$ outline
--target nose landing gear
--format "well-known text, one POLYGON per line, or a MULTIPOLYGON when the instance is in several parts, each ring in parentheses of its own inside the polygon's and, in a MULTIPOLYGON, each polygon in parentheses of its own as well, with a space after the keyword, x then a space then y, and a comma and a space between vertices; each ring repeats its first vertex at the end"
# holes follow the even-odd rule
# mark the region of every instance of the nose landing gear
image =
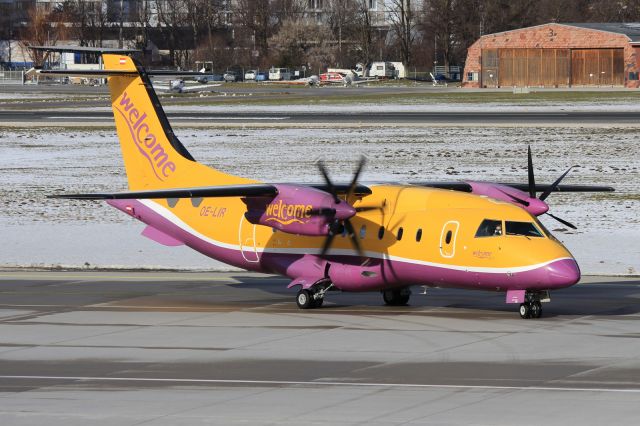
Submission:
POLYGON ((537 319, 542 316, 542 306, 541 301, 540 294, 531 292, 527 292, 526 295, 525 302, 520 305, 519 309, 519 313, 522 319, 527 319, 531 319, 529 318, 537 319))

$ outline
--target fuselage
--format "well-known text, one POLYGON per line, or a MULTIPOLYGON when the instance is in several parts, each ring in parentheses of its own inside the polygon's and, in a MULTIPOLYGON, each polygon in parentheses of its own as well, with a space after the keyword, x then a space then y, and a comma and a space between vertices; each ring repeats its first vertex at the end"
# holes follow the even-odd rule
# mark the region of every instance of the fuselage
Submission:
MULTIPOLYGON (((163 236, 177 243, 183 243, 210 257, 243 269, 282 274, 292 278, 292 283, 306 288, 323 279, 328 279, 339 289, 346 291, 369 291, 392 287, 419 285, 484 289, 496 291, 519 290, 545 290, 566 287, 576 283, 581 275, 576 263, 566 248, 558 241, 530 214, 516 205, 467 193, 429 188, 395 185, 370 185, 372 194, 361 199, 348 200, 356 208, 367 207, 366 211, 359 212, 351 220, 366 257, 358 256, 346 235, 336 237, 327 256, 318 257, 325 237, 297 235, 276 230, 268 226, 251 224, 245 217, 247 205, 239 197, 167 200, 114 200, 108 202, 151 226, 161 242, 163 236)), ((297 206, 300 212, 305 206, 297 206)))

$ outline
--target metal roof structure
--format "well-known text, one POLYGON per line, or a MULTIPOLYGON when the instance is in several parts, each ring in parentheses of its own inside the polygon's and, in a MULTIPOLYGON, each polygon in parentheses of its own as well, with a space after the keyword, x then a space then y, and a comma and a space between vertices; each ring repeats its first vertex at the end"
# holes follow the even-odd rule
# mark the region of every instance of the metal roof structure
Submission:
POLYGON ((630 39, 631 43, 640 43, 640 22, 634 22, 632 23, 558 23, 561 25, 571 26, 585 29, 594 30, 626 35, 630 39))

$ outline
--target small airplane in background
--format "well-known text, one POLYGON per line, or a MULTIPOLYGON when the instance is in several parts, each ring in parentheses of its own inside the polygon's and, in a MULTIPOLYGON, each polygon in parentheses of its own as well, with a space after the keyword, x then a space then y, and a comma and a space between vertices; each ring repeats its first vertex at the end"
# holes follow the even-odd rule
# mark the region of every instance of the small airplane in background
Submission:
MULTIPOLYGON (((348 184, 333 183, 323 162, 318 165, 324 184, 265 183, 224 173, 197 162, 174 134, 144 69, 133 57, 123 54, 103 53, 105 68, 100 74, 108 79, 115 122, 121 146, 129 187, 129 192, 54 195, 64 199, 102 200, 147 225, 142 234, 158 243, 170 246, 186 245, 212 258, 243 269, 283 275, 291 279, 289 287, 299 287, 295 300, 300 309, 318 308, 331 291, 358 292, 378 291, 387 305, 404 305, 409 303, 412 286, 446 287, 504 292, 508 303, 518 304, 521 318, 539 318, 542 314, 542 302, 550 301, 550 291, 571 286, 580 280, 580 270, 574 258, 536 217, 545 214, 572 228, 573 224, 549 213, 546 200, 553 192, 614 191, 608 186, 560 185, 571 168, 551 184, 539 185, 535 181, 531 150, 528 151, 528 182, 523 184, 468 181, 458 182, 420 182, 410 185, 383 183, 364 185, 358 181, 366 161, 361 160, 348 184)), ((65 71, 41 71, 46 74, 61 74, 65 71)))
POLYGON ((153 88, 158 91, 162 92, 183 93, 197 93, 214 91, 215 87, 219 87, 223 84, 219 83, 208 84, 194 85, 190 85, 186 83, 184 79, 177 79, 173 80, 169 80, 166 84, 159 82, 153 82, 153 88))

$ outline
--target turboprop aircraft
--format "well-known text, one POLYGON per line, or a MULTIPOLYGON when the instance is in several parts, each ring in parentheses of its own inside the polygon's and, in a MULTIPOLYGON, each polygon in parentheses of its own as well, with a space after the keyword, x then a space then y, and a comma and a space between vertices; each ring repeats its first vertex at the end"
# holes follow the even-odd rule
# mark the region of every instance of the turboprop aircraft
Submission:
MULTIPOLYGON (((528 155, 529 179, 527 184, 507 184, 484 182, 427 182, 411 185, 379 183, 366 186, 358 182, 365 161, 360 162, 350 183, 334 184, 323 164, 318 163, 324 184, 266 183, 224 173, 197 162, 175 135, 159 102, 146 70, 132 56, 104 53, 103 58, 105 69, 99 73, 108 78, 113 111, 128 181, 129 192, 55 195, 59 198, 102 200, 147 225, 141 234, 159 243, 170 246, 186 245, 210 257, 246 270, 280 274, 291 278, 290 287, 299 287, 295 301, 301 309, 319 308, 330 291, 381 292, 387 305, 406 305, 414 285, 486 290, 506 293, 506 303, 520 304, 521 318, 539 318, 542 313, 541 302, 549 301, 549 291, 573 286, 580 278, 580 270, 573 256, 535 217, 549 211, 545 199, 555 191, 613 191, 608 187, 559 185, 568 171, 550 185, 537 185, 535 181, 530 149, 528 155)), ((41 71, 47 74, 64 74, 64 71, 41 71)), ((552 216, 568 226, 568 221, 552 216)))

